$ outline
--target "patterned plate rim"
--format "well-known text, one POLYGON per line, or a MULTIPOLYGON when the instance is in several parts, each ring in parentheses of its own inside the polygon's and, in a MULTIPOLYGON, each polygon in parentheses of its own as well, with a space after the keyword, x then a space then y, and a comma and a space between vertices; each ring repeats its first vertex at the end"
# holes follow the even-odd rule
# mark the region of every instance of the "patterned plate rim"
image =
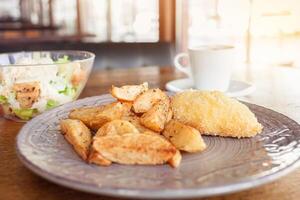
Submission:
MULTIPOLYGON (((95 194, 114 197, 146 199, 174 199, 185 198, 206 197, 232 193, 256 187, 274 181, 291 172, 300 166, 300 157, 292 163, 276 172, 268 175, 256 178, 254 177, 248 178, 241 181, 230 184, 218 186, 189 189, 168 189, 160 190, 138 189, 126 189, 106 187, 99 188, 91 184, 83 183, 65 178, 48 172, 37 166, 28 159, 20 150, 20 139, 22 134, 26 133, 26 129, 30 126, 31 123, 36 123, 45 114, 49 112, 55 112, 60 109, 61 106, 58 107, 37 116, 25 124, 19 132, 16 139, 16 149, 17 155, 21 162, 29 169, 36 174, 45 179, 56 184, 78 190, 95 194)), ((88 100, 111 97, 108 93, 103 95, 90 97, 67 103, 67 105, 83 102, 88 100)), ((282 114, 273 110, 254 104, 243 102, 249 105, 255 106, 277 114, 279 116, 299 125, 297 122, 282 114)))

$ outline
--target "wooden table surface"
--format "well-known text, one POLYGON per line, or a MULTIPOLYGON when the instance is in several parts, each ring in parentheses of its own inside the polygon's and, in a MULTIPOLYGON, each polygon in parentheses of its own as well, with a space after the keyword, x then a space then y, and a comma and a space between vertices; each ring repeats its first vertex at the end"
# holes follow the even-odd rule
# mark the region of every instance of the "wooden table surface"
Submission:
MULTIPOLYGON (((77 191, 56 185, 37 176, 24 167, 18 159, 15 150, 15 138, 23 124, 0 118, 0 200, 16 200, 20 199, 25 200, 57 200, 61 199, 66 200, 70 199, 74 200, 103 199, 114 199, 108 197, 98 196, 77 191)), ((300 122, 300 70, 297 69, 273 67, 264 69, 248 70, 240 69, 236 70, 234 77, 239 79, 254 82, 257 88, 255 92, 249 96, 243 98, 243 100, 262 105, 280 112, 300 122)), ((80 97, 83 97, 104 94, 112 84, 118 85, 139 83, 148 81, 152 87, 159 87, 164 89, 164 86, 167 81, 183 76, 176 73, 169 67, 160 68, 156 67, 147 67, 147 68, 104 70, 93 71, 85 89, 80 97)), ((232 194, 221 196, 205 198, 211 200, 238 200, 242 199, 249 200, 296 200, 300 199, 300 169, 298 169, 288 175, 272 183, 248 190, 232 194)))

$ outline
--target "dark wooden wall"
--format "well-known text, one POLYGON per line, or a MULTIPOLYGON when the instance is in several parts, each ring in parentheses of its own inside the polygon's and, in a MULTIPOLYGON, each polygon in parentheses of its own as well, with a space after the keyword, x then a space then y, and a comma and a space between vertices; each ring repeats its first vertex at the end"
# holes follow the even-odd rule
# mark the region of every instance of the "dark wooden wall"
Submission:
POLYGON ((137 67, 155 65, 162 66, 171 65, 174 54, 174 44, 166 42, 152 43, 92 43, 70 42, 51 42, 47 43, 44 42, 40 43, 19 43, 6 45, 0 43, 0 53, 9 52, 23 51, 56 50, 84 50, 93 52, 96 54, 95 67, 102 68, 122 68, 137 67))

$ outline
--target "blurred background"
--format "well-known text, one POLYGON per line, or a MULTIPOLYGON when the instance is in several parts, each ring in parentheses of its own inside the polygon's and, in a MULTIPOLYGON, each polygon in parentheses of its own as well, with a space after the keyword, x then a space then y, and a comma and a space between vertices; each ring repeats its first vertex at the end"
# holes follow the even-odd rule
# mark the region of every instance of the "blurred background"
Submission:
POLYGON ((136 67, 154 65, 165 66, 172 65, 173 56, 178 52, 185 51, 187 47, 199 44, 218 43, 235 45, 239 50, 239 60, 244 63, 250 63, 252 67, 264 65, 269 66, 298 67, 300 62, 300 0, 163 0, 0 0, 0 52, 6 52, 32 50, 74 49, 91 51, 96 53, 95 67, 104 68, 136 67))

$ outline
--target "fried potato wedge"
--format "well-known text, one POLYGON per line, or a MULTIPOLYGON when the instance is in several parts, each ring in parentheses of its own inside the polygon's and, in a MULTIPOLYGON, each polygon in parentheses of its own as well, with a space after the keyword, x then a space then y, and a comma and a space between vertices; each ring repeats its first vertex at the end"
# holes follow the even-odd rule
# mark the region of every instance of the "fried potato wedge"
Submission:
POLYGON ((132 102, 120 102, 123 106, 123 113, 122 117, 125 116, 129 116, 134 115, 134 112, 132 110, 132 102))
POLYGON ((61 131, 64 136, 68 142, 72 145, 74 149, 83 160, 87 160, 88 154, 89 154, 89 150, 92 140, 92 135, 89 129, 79 120, 69 119, 65 119, 60 122, 60 125, 61 131))
MULTIPOLYGON (((169 160, 168 159, 168 163, 171 167, 176 168, 180 165, 182 158, 181 154, 179 150, 176 150, 176 152, 174 156, 169 160)), ((162 135, 161 135, 158 133, 151 131, 152 132, 148 131, 146 131, 141 134, 143 134, 154 135, 160 137, 165 140, 168 140, 162 135)))
POLYGON ((151 135, 159 136, 160 137, 164 139, 167 139, 165 137, 160 134, 161 133, 156 132, 149 130, 151 131, 147 130, 143 132, 142 133, 142 134, 151 135))
POLYGON ((180 165, 182 158, 181 154, 179 150, 177 150, 174 156, 169 160, 168 159, 168 163, 171 167, 176 168, 180 165))
POLYGON ((261 132, 263 127, 257 120, 254 114, 249 109, 247 106, 236 100, 228 97, 220 92, 196 91, 192 90, 176 94, 172 99, 171 104, 173 112, 173 118, 185 124, 193 127, 199 130, 201 134, 211 135, 215 135, 227 137, 251 137, 261 132))
POLYGON ((173 113, 171 109, 171 107, 168 112, 167 118, 166 122, 168 122, 172 119, 173 115, 173 113))
POLYGON ((164 100, 169 99, 167 95, 164 92, 157 88, 158 89, 150 89, 138 96, 133 103, 133 111, 136 113, 144 113, 151 109, 154 104, 161 100, 164 100))
POLYGON ((94 137, 99 137, 109 135, 117 135, 115 134, 121 135, 129 133, 136 134, 140 133, 139 132, 137 128, 131 123, 129 121, 121 120, 115 120, 108 122, 105 124, 99 129, 94 137))
MULTIPOLYGON (((168 159, 168 163, 171 167, 175 168, 179 166, 181 162, 182 158, 181 154, 179 150, 176 150, 176 152, 174 156, 169 160, 168 159)), ((141 134, 151 135, 154 135, 160 137, 165 140, 168 140, 162 135, 161 135, 158 133, 151 131, 146 131, 141 134)))
POLYGON ((108 122, 113 120, 120 119, 123 115, 125 108, 122 103, 118 102, 117 103, 113 103, 105 106, 105 108, 100 112, 89 122, 90 126, 93 130, 97 130, 103 125, 108 122))
POLYGON ((192 127, 185 125, 184 124, 174 120, 171 120, 165 127, 164 131, 162 133, 177 149, 182 150, 188 152, 196 152, 203 151, 206 147, 206 145, 203 140, 198 130, 192 127))
POLYGON ((77 119, 82 121, 83 123, 89 127, 89 122, 100 112, 104 109, 105 105, 100 105, 102 106, 86 107, 77 108, 73 110, 69 113, 69 118, 73 119, 77 119))
POLYGON ((169 114, 169 101, 159 101, 148 111, 142 115, 142 116, 140 119, 140 123, 146 127, 152 130, 157 132, 161 132, 164 128, 166 122, 167 122, 169 114))
POLYGON ((136 85, 127 85, 120 87, 118 87, 112 86, 111 91, 112 96, 118 99, 118 100, 125 101, 134 101, 138 95, 139 95, 144 92, 148 90, 148 83, 146 82, 142 83, 144 84, 136 85))
POLYGON ((72 119, 78 119, 80 120, 90 128, 96 131, 103 125, 108 122, 116 119, 120 119, 125 111, 126 111, 127 107, 122 104, 124 103, 118 102, 114 102, 107 105, 94 107, 81 108, 73 110, 68 116, 72 119))
POLYGON ((109 160, 108 160, 102 156, 99 152, 95 151, 93 147, 92 148, 92 149, 90 153, 88 158, 88 162, 91 163, 98 165, 104 166, 108 166, 111 165, 112 162, 109 160))
POLYGON ((99 152, 104 157, 109 160, 116 163, 132 165, 132 164, 149 165, 163 164, 170 160, 176 153, 176 149, 171 143, 164 139, 160 137, 155 135, 141 134, 125 134, 121 136, 119 135, 109 135, 102 137, 96 138, 94 141, 94 146, 95 150, 99 152))
POLYGON ((146 132, 150 132, 154 134, 159 134, 159 133, 147 128, 140 123, 140 118, 132 113, 131 115, 123 116, 122 119, 127 121, 134 125, 140 133, 146 132))

